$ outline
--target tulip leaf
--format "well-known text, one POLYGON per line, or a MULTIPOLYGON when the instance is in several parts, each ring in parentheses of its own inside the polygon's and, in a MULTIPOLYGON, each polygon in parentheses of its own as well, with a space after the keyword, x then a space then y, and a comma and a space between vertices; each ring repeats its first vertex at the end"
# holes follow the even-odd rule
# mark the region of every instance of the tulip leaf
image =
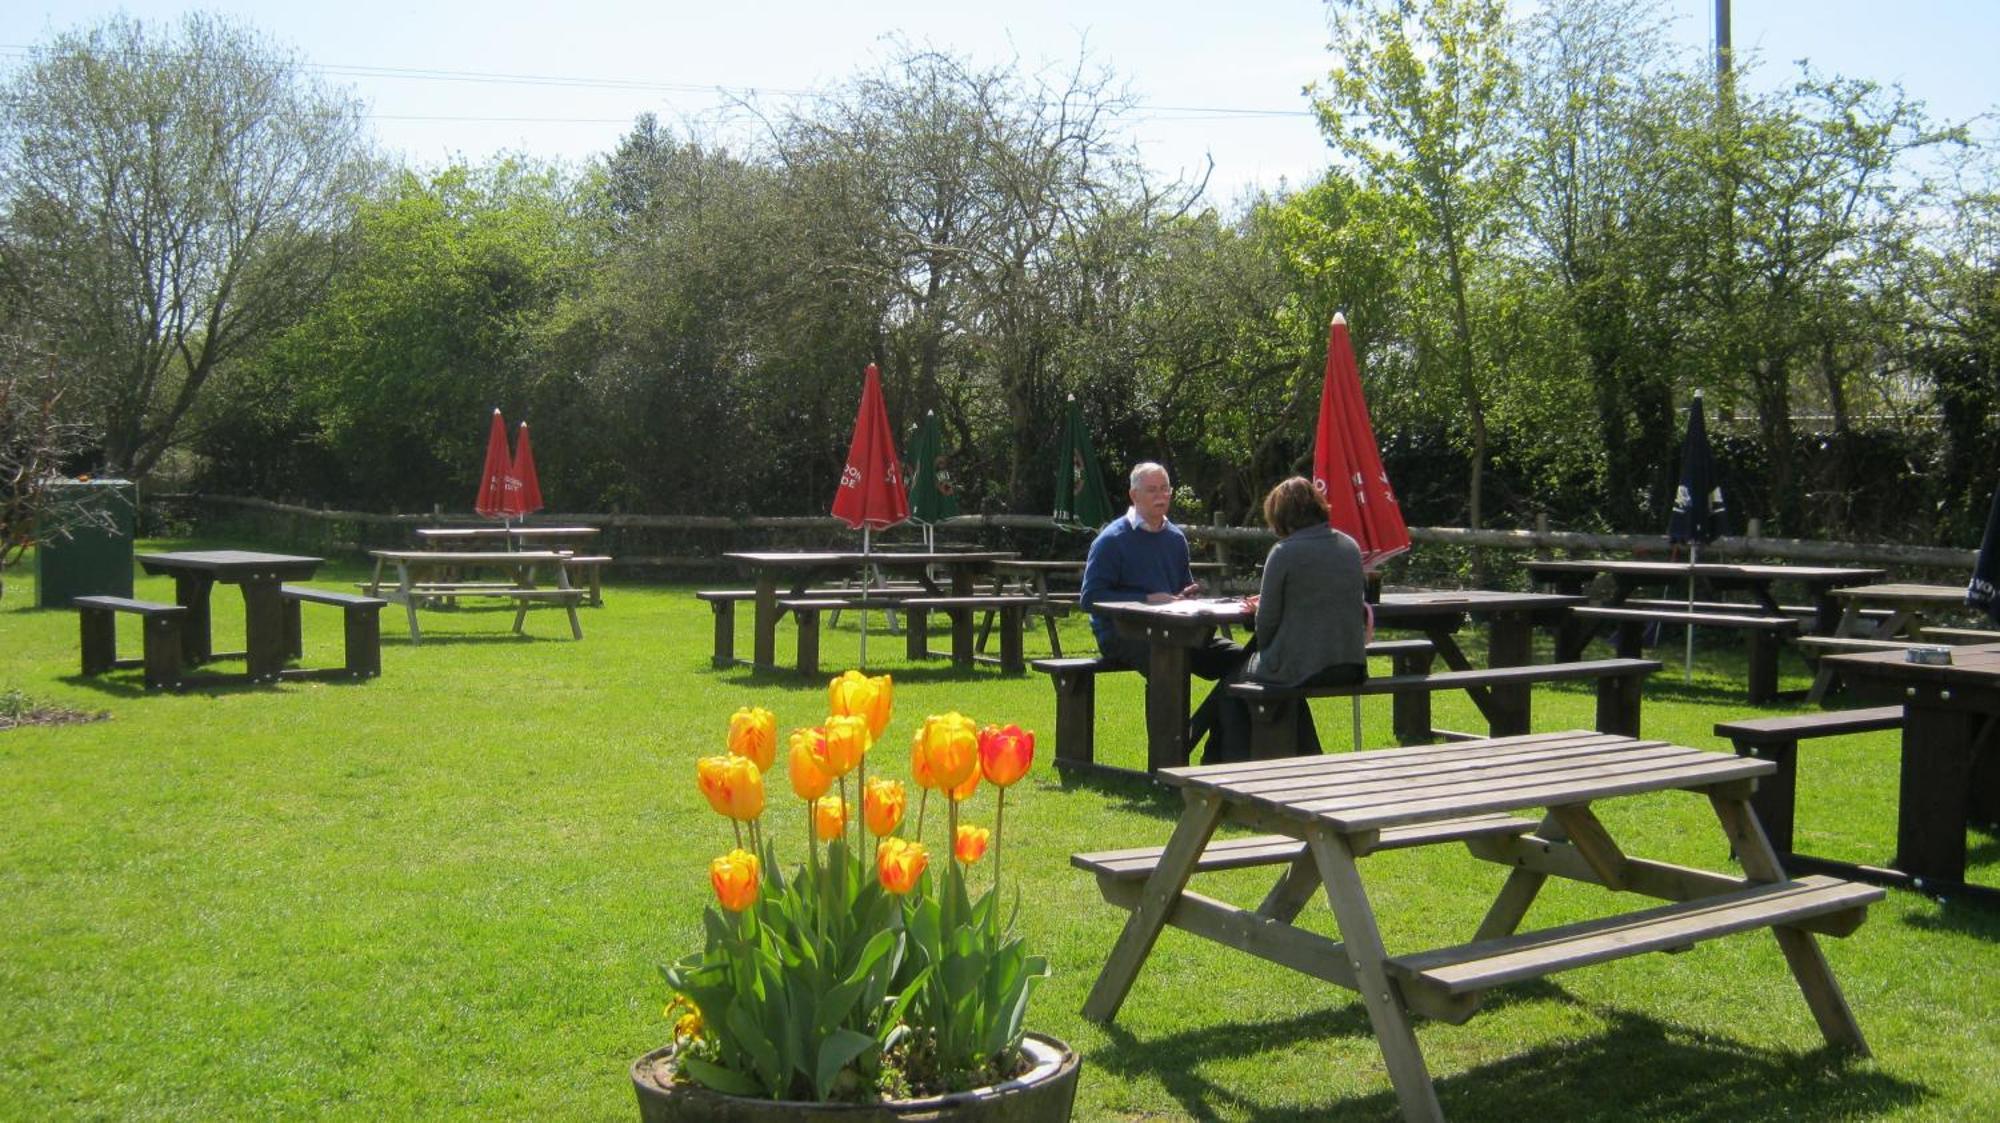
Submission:
POLYGON ((833 1082, 842 1069, 876 1044, 872 1037, 843 1028, 835 1030, 821 1040, 813 1078, 818 1100, 825 1100, 833 1082))
POLYGON ((767 1091, 752 1077, 684 1053, 676 1058, 676 1065, 700 1085, 725 1094, 741 1096, 757 1096, 767 1091))

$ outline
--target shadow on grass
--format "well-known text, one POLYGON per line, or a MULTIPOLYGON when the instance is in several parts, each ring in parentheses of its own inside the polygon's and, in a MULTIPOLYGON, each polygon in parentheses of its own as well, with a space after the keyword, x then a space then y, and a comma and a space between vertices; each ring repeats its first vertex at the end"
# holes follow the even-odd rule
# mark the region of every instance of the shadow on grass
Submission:
POLYGON ((1056 768, 1056 786, 1065 791, 1081 789, 1092 790, 1113 798, 1115 809, 1169 820, 1177 820, 1186 806, 1179 789, 1167 787, 1136 771, 1120 772, 1056 768))
MULTIPOLYGON (((1903 1110, 1927 1096, 1923 1085, 1857 1066, 1852 1053, 1826 1046, 1802 1053, 1754 1047, 1707 1037, 1643 1016, 1611 1011, 1609 1030, 1583 1039, 1556 1042, 1437 1081, 1436 1089, 1447 1119, 1620 1122, 1636 1118, 1711 1121, 1865 1118, 1903 1110)), ((1214 1025, 1164 1038, 1140 1039, 1114 1025, 1105 1028, 1110 1044, 1087 1058, 1111 1072, 1157 1077, 1182 1111, 1195 1118, 1213 1118, 1224 1112, 1270 1123, 1329 1119, 1395 1119, 1402 1113, 1392 1091, 1331 1104, 1269 1106, 1202 1075, 1204 1065, 1217 1059, 1242 1058, 1312 1038, 1373 1036, 1364 1008, 1357 1002, 1275 1023, 1214 1025)), ((1488 1010, 1500 1003, 1566 997, 1566 992, 1544 981, 1491 994, 1488 1010)))
MULTIPOLYGON (((691 669, 714 675, 720 683, 757 688, 788 687, 824 692, 829 681, 848 669, 865 670, 859 667, 851 668, 836 661, 822 660, 820 672, 812 676, 804 676, 784 665, 768 668, 739 664, 717 668, 706 657, 688 665, 691 669)), ((975 679, 990 679, 1001 682, 1031 682, 1027 675, 1003 675, 995 668, 982 665, 969 671, 945 662, 936 664, 865 668, 866 673, 873 675, 889 674, 897 684, 967 683, 975 679)))
POLYGON ((1992 942, 2000 942, 2000 903, 1964 895, 1948 896, 1937 907, 1935 911, 1909 914, 1902 919, 1906 925, 1924 931, 1935 931, 1969 936, 1992 942))

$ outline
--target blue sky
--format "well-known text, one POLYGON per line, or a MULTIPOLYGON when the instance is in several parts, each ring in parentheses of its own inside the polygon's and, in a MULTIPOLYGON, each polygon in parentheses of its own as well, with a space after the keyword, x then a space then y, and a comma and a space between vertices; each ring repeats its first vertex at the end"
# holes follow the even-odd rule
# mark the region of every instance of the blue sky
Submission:
MULTIPOLYGON (((825 88, 888 54, 885 36, 956 50, 988 64, 1017 57, 1026 69, 1073 65, 1081 50, 1122 77, 1142 106, 1129 120, 1144 157, 1160 176, 1197 171, 1209 154, 1217 161, 1211 193, 1226 202, 1245 186, 1309 182, 1327 163, 1327 152, 1299 90, 1326 69, 1324 8, 1308 0, 1256 0, 1226 7, 1211 0, 1022 0, 974 5, 944 0, 604 3, 580 0, 560 6, 512 0, 383 3, 375 0, 312 4, 218 0, 203 7, 238 15, 298 50, 370 101, 381 142, 419 165, 460 156, 478 161, 508 149, 580 161, 609 149, 638 113, 651 110, 667 121, 715 122, 726 91, 758 91, 767 105, 825 88)), ((1940 116, 1963 120, 2000 104, 1990 56, 2000 40, 2000 2, 1986 0, 1734 0, 1736 49, 1761 56, 1763 81, 1793 73, 1792 60, 1807 56, 1823 71, 1902 84, 1940 116)), ((16 0, 0 10, 0 67, 18 66, 24 48, 56 30, 95 22, 120 9, 145 20, 173 18, 192 5, 171 0, 16 0)), ((1681 43, 1701 47, 1712 35, 1713 0, 1662 0, 1681 43)))

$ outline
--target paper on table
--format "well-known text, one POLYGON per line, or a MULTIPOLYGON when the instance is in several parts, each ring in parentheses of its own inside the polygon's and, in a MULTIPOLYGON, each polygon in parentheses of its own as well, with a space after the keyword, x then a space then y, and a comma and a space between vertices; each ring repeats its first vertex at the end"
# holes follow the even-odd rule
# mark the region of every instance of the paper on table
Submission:
POLYGON ((1232 598, 1201 598, 1178 600, 1151 605, 1151 609, 1173 615, 1188 615, 1192 616, 1239 613, 1245 609, 1240 600, 1232 598))

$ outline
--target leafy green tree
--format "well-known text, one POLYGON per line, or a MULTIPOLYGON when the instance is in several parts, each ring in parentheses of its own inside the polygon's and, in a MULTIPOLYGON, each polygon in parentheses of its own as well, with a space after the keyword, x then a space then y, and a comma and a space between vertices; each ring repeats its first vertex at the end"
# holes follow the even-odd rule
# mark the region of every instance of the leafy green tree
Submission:
POLYGON ((78 392, 64 404, 101 424, 103 466, 142 477, 160 462, 207 383, 294 321, 324 293, 338 260, 335 248, 350 228, 355 198, 370 178, 361 103, 314 80, 299 57, 238 23, 194 13, 166 32, 121 17, 39 46, 5 91, 4 145, 0 145, 0 205, 8 231, 9 270, 27 295, 38 329, 76 374, 78 392))

